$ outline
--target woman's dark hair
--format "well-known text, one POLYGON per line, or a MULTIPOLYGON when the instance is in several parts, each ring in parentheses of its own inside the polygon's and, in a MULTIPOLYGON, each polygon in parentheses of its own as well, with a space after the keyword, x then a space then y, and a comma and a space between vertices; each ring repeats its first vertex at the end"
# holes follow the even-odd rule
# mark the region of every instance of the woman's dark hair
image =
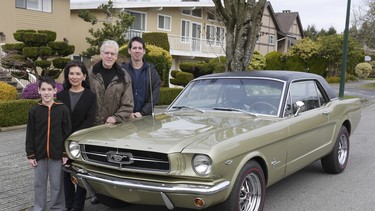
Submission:
POLYGON ((86 79, 82 81, 82 86, 85 88, 90 89, 88 71, 85 65, 82 61, 75 60, 71 60, 73 61, 68 62, 66 66, 64 68, 64 80, 63 87, 65 90, 69 90, 71 87, 68 76, 69 76, 70 68, 73 67, 78 67, 80 68, 82 73, 86 76, 86 79))
POLYGON ((146 50, 146 48, 144 40, 140 37, 134 37, 129 41, 128 48, 129 49, 133 48, 132 47, 132 43, 135 41, 136 41, 142 44, 144 50, 146 50))

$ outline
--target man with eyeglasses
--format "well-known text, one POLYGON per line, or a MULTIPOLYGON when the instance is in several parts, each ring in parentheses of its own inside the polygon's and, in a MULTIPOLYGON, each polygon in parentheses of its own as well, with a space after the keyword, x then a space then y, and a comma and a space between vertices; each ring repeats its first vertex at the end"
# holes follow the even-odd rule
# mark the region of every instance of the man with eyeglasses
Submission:
POLYGON ((134 104, 132 92, 131 79, 129 75, 121 67, 117 62, 119 46, 116 41, 110 40, 105 40, 100 48, 100 55, 101 61, 95 64, 89 74, 91 90, 96 94, 97 98, 96 125, 108 123, 113 124, 123 122, 130 118, 133 110, 134 104))
MULTIPOLYGON (((100 48, 100 55, 101 61, 95 64, 89 74, 91 91, 96 94, 97 106, 95 120, 95 125, 106 124, 113 124, 123 122, 130 118, 133 111, 134 104, 132 91, 131 80, 130 76, 121 67, 117 62, 119 46, 116 41, 110 40, 105 40, 100 48)), ((91 204, 98 204, 99 202, 97 195, 94 195, 91 200, 91 204)))

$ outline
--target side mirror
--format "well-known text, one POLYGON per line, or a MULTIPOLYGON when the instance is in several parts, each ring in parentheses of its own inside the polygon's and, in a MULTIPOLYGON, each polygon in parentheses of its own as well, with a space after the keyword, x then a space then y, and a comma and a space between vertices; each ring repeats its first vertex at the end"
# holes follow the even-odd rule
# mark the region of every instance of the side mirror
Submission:
POLYGON ((297 108, 297 110, 294 115, 294 116, 298 116, 301 111, 305 105, 302 101, 297 101, 295 104, 297 108))

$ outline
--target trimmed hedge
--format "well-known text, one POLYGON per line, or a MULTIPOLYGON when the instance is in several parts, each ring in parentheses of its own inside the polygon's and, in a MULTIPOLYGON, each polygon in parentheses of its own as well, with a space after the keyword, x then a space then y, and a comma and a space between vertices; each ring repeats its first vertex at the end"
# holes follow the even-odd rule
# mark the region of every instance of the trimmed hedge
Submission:
POLYGON ((22 125, 27 123, 28 113, 29 109, 39 101, 40 100, 12 100, 10 101, 0 101, 0 127, 5 127, 18 125, 22 125))
POLYGON ((179 94, 182 90, 182 88, 170 88, 162 87, 160 90, 160 99, 158 105, 168 105, 172 103, 173 101, 179 94))
MULTIPOLYGON (((19 99, 21 100, 0 101, 0 127, 6 127, 18 125, 22 125, 27 123, 28 113, 29 109, 39 101, 39 99, 19 99)), ((169 105, 176 97, 182 90, 181 88, 168 88, 162 87, 160 91, 160 96, 159 105, 169 105)))

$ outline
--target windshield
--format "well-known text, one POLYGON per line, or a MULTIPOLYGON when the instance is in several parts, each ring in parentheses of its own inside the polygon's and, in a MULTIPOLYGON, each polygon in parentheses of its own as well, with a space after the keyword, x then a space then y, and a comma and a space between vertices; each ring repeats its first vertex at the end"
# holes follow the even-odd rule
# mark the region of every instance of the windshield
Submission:
POLYGON ((169 108, 169 111, 183 109, 198 109, 202 111, 206 110, 229 111, 241 111, 258 114, 275 115, 279 115, 281 100, 284 88, 284 82, 270 79, 246 78, 217 78, 215 79, 205 79, 193 81, 185 88, 183 92, 169 108))

